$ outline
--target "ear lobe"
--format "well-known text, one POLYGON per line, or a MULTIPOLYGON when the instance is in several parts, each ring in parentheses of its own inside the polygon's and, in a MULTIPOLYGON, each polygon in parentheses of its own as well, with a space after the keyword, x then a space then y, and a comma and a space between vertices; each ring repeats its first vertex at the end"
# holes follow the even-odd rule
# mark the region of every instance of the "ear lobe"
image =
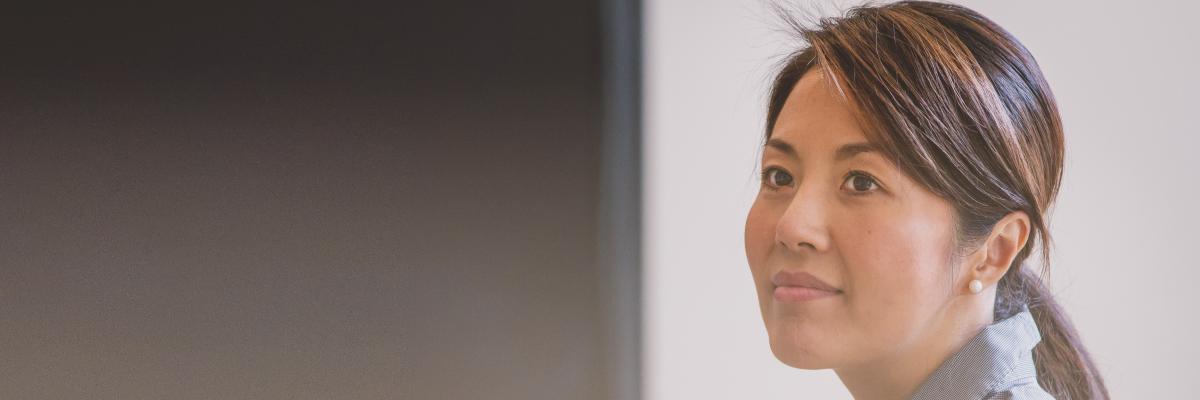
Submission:
POLYGON ((1022 211, 1015 211, 1008 214, 995 224, 984 246, 986 254, 984 261, 974 271, 979 276, 975 279, 983 280, 989 286, 999 281, 1008 270, 1012 262, 1025 246, 1028 239, 1031 225, 1028 215, 1022 211))

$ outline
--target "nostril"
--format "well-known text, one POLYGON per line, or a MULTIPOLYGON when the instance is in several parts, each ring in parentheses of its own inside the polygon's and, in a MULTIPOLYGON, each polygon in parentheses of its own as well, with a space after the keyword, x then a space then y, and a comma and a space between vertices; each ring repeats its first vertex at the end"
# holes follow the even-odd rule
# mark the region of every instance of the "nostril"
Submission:
MULTIPOLYGON (((801 242, 797 244, 796 243, 796 247, 800 247, 807 246, 815 250, 815 245, 814 245, 809 242, 801 242)), ((779 243, 789 247, 791 246, 788 243, 781 241, 779 243)))

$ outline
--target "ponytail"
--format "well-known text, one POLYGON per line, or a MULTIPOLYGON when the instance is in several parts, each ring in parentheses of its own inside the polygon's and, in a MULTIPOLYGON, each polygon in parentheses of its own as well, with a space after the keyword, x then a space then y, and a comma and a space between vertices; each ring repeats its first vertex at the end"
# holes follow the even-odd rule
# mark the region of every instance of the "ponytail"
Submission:
POLYGON ((995 320, 1007 318, 1020 310, 1021 305, 1027 305, 1041 333, 1042 341, 1033 349, 1039 385, 1058 400, 1108 400, 1110 396, 1095 364, 1082 343, 1078 333, 1065 312, 1056 301, 1041 277, 1037 276, 1022 263, 1013 267, 998 283, 995 310, 995 320))

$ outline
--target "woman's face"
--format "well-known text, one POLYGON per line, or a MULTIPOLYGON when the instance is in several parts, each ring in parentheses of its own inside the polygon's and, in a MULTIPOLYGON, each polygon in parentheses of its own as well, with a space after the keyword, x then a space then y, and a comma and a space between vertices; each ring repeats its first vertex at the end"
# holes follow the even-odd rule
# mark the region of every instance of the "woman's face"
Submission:
POLYGON ((773 353, 781 361, 795 368, 814 369, 850 367, 871 362, 919 345, 919 340, 934 327, 951 296, 952 248, 954 244, 954 213, 952 205, 909 178, 879 153, 870 149, 847 104, 842 103, 817 66, 804 76, 791 92, 779 116, 762 159, 765 178, 745 224, 746 251, 773 353), (772 279, 780 271, 809 273, 838 290, 829 295, 805 301, 786 296, 799 290, 784 288, 778 291, 772 279))

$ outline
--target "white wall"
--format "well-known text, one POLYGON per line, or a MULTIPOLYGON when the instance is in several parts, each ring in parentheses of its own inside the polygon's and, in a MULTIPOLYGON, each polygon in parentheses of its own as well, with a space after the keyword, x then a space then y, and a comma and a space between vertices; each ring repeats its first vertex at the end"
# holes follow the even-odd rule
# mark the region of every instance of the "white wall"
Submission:
MULTIPOLYGON (((1200 80, 1188 72, 1200 70, 1200 28, 1188 19, 1200 8, 1181 1, 1149 1, 1101 6, 1094 2, 962 1, 1007 28, 1034 53, 1057 97, 1066 126, 1067 154, 1064 185, 1050 226, 1057 242, 1052 260, 1052 283, 1104 373, 1113 398, 1182 398, 1200 352, 1188 339, 1200 337, 1200 294, 1190 286, 1200 281, 1200 265, 1191 255, 1200 222, 1197 155, 1200 143, 1194 117, 1200 114, 1200 80)), ((645 147, 644 398, 649 400, 750 398, 763 399, 850 399, 833 371, 795 370, 776 361, 769 350, 743 248, 743 220, 757 189, 755 177, 770 63, 789 48, 784 35, 771 32, 774 23, 759 0, 648 0, 645 5, 645 147)))

